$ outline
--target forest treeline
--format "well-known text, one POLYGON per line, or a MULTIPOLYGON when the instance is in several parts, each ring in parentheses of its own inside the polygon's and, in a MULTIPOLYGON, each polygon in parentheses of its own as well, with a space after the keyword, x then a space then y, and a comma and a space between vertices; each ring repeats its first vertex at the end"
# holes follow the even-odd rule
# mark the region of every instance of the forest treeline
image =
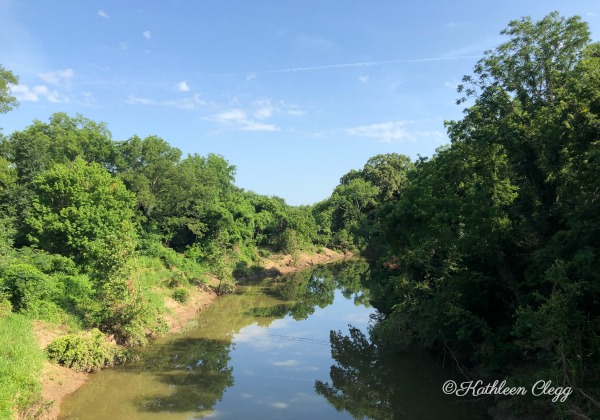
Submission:
MULTIPOLYGON (((507 379, 511 385, 529 388, 540 379, 575 390, 566 402, 557 404, 532 396, 500 400, 499 411, 516 416, 533 411, 543 416, 588 418, 600 412, 600 44, 591 42, 589 28, 579 17, 565 18, 553 12, 538 22, 525 18, 511 22, 502 32, 509 40, 485 54, 459 87, 458 105, 466 106, 462 120, 445 122, 450 142, 430 157, 415 160, 395 152, 370 158, 362 169, 344 175, 330 197, 312 206, 289 207, 282 199, 242 190, 234 185, 235 168, 220 155, 187 155, 157 136, 113 141, 106 125, 60 113, 1 139, 0 151, 0 336, 24 343, 27 335, 16 334, 30 318, 71 323, 73 330, 95 328, 125 346, 141 344, 164 331, 162 299, 156 288, 160 284, 184 300, 186 286, 203 283, 207 271, 222 279, 222 291, 230 290, 234 273, 246 273, 269 252, 294 253, 323 246, 360 251, 374 261, 368 281, 371 302, 381 314, 370 335, 379 348, 396 349, 417 344, 444 353, 465 376, 476 379, 507 379)), ((0 414, 30 405, 38 385, 21 371, 20 389, 31 389, 31 394, 0 385, 0 414)), ((9 88, 18 79, 0 66, 0 111, 6 112, 16 105, 9 88)), ((106 347, 106 364, 127 357, 126 351, 106 347)), ((82 336, 55 343, 56 354, 62 354, 82 336)), ((0 372, 18 368, 0 364, 0 372)))
POLYGON ((384 347, 400 348, 416 344, 440 351, 469 379, 506 380, 509 385, 529 388, 539 380, 552 381, 552 386, 572 387, 573 393, 563 405, 541 398, 506 398, 500 402, 500 417, 519 416, 535 411, 541 417, 595 418, 600 412, 600 43, 591 43, 588 25, 577 17, 565 18, 554 12, 536 23, 528 18, 512 21, 502 33, 509 40, 485 54, 459 87, 459 104, 467 105, 462 120, 445 122, 451 144, 439 148, 434 156, 413 162, 401 155, 378 156, 369 160, 362 170, 346 173, 330 199, 316 205, 316 217, 330 217, 332 238, 353 244, 377 259, 369 284, 372 303, 381 312, 380 321, 372 328, 371 338, 384 347))

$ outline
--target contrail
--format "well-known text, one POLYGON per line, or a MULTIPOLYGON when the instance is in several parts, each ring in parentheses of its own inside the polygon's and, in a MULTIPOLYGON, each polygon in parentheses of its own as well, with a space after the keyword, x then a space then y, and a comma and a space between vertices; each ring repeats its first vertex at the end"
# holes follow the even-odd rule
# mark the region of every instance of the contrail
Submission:
POLYGON ((350 63, 346 63, 325 65, 301 67, 274 69, 253 71, 222 73, 212 74, 215 75, 253 75, 279 73, 301 72, 332 69, 356 67, 365 67, 389 64, 397 64, 414 63, 427 62, 444 61, 470 59, 481 58, 483 55, 467 55, 463 56, 441 57, 410 59, 387 60, 381 61, 373 61, 350 63))

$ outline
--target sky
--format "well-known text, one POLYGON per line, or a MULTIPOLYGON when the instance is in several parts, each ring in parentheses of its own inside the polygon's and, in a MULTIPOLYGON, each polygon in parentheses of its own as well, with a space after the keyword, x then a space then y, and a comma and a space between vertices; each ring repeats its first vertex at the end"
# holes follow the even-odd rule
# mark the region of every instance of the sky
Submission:
POLYGON ((220 154, 236 167, 236 186, 258 193, 282 197, 291 205, 312 204, 328 197, 347 171, 361 168, 371 156, 386 153, 400 153, 412 157, 429 156, 448 141, 443 121, 461 119, 463 106, 456 105, 456 87, 486 50, 493 49, 506 39, 498 34, 512 20, 530 15, 536 21, 555 9, 565 16, 580 15, 590 26, 593 41, 600 41, 600 2, 596 0, 419 1, 385 0, 188 0, 152 1, 0 0, 0 64, 19 77, 19 84, 11 89, 20 102, 19 108, 0 116, 3 135, 27 128, 34 120, 47 121, 55 111, 106 123, 114 140, 158 135, 185 154, 220 154))

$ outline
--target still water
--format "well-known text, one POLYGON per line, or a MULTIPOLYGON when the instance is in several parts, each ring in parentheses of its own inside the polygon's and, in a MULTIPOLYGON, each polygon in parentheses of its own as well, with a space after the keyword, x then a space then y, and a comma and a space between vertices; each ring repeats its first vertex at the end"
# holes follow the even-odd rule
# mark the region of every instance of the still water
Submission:
POLYGON ((235 419, 328 419, 348 418, 465 419, 479 418, 483 410, 471 403, 443 395, 441 385, 453 374, 441 367, 440 362, 422 353, 381 355, 368 340, 367 329, 373 309, 368 306, 368 297, 361 285, 361 278, 367 271, 366 263, 359 261, 322 267, 274 279, 268 279, 239 286, 236 293, 220 298, 197 318, 185 332, 164 338, 138 351, 139 361, 94 374, 85 386, 62 403, 60 419, 187 419, 210 418, 235 419))

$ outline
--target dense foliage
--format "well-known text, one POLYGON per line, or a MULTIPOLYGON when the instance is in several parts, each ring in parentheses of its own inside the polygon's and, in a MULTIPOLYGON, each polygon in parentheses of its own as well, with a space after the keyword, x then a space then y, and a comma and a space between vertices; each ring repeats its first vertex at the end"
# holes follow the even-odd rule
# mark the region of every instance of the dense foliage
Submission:
MULTIPOLYGON (((489 378, 507 377, 515 383, 532 384, 540 378, 573 388, 574 396, 564 404, 538 407, 538 411, 587 416, 600 411, 600 300, 600 197, 600 44, 590 43, 588 26, 577 17, 563 18, 554 12, 536 23, 527 18, 512 22, 502 33, 510 39, 484 56, 458 90, 465 95, 457 102, 469 104, 462 120, 446 122, 451 144, 439 149, 433 157, 394 166, 395 177, 381 176, 375 183, 366 169, 383 165, 381 157, 370 161, 362 171, 353 171, 343 177, 331 198, 316 207, 323 212, 319 219, 334 242, 374 250, 379 258, 371 285, 372 301, 383 315, 371 333, 378 342, 399 345, 417 343, 446 352, 470 377, 489 378)), ((500 404, 520 404, 514 398, 500 404)), ((514 406, 509 410, 533 409, 514 406)))

